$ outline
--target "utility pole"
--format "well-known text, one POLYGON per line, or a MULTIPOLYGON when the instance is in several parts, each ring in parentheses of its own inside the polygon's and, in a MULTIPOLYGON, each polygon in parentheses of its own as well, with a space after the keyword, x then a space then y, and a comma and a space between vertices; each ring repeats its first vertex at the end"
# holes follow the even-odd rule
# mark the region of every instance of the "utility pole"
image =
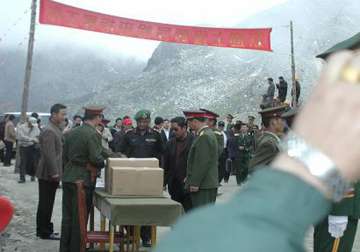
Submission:
POLYGON ((291 50, 291 63, 292 81, 292 105, 293 107, 297 107, 296 94, 296 73, 295 64, 294 47, 294 41, 293 34, 294 32, 293 27, 293 23, 294 22, 290 21, 290 32, 291 50))
POLYGON ((29 34, 28 46, 27 55, 27 59, 25 71, 25 75, 23 89, 22 97, 21 116, 21 121, 24 122, 26 121, 26 113, 28 110, 29 90, 29 86, 31 78, 32 62, 34 43, 35 28, 36 18, 37 0, 32 0, 31 11, 30 31, 29 34))

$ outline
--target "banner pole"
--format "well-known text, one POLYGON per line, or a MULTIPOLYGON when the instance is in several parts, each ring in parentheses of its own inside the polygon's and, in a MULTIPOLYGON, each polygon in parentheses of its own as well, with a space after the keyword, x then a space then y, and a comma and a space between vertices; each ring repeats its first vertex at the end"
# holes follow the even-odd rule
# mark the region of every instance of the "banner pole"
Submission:
POLYGON ((291 103, 293 107, 297 107, 296 94, 296 71, 295 64, 294 45, 294 41, 293 34, 294 32, 293 27, 293 23, 294 22, 290 21, 290 33, 291 51, 291 63, 292 81, 292 103, 291 103))
POLYGON ((28 44, 27 57, 25 72, 25 76, 24 81, 22 97, 21 114, 21 121, 24 122, 26 121, 26 114, 28 109, 29 91, 29 86, 31 78, 32 62, 33 54, 34 42, 35 28, 36 16, 37 0, 32 0, 31 11, 31 16, 30 27, 28 44))

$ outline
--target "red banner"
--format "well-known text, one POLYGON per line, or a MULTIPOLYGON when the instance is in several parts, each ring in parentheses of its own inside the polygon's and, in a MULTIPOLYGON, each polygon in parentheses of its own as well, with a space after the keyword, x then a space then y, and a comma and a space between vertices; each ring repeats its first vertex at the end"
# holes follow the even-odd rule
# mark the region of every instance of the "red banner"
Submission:
POLYGON ((40 11, 40 23, 68 27, 85 30, 131 37, 145 39, 169 42, 209 46, 237 48, 271 51, 271 41, 270 36, 272 28, 256 29, 234 29, 212 28, 174 25, 143 21, 113 16, 86 10, 70 6, 50 0, 41 0, 40 11))

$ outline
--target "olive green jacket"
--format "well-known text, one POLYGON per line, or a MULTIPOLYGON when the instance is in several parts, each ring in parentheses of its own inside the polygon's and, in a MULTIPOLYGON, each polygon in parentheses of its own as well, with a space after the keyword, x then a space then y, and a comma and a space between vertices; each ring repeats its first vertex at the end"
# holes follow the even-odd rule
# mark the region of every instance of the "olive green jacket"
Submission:
POLYGON ((212 129, 205 127, 199 131, 198 135, 194 141, 190 149, 188 158, 187 171, 187 176, 185 186, 188 190, 189 186, 196 186, 201 188, 199 189, 212 189, 218 187, 218 162, 219 156, 217 140, 215 135, 212 129))
POLYGON ((86 169, 88 163, 95 167, 101 169, 104 163, 104 161, 108 156, 103 147, 101 141, 101 136, 94 127, 93 127, 85 123, 81 126, 76 128, 71 131, 66 135, 65 140, 63 154, 64 169, 63 176, 63 182, 74 182, 77 180, 83 180, 88 187, 91 183, 91 176, 90 171, 86 169))
POLYGON ((266 167, 255 173, 241 190, 235 194, 229 202, 194 211, 182 218, 169 234, 157 245, 156 252, 215 252, 224 251, 255 252, 305 252, 304 245, 304 239, 311 225, 317 223, 326 216, 330 208, 330 202, 317 190, 296 176, 266 167))
POLYGON ((279 152, 280 146, 279 148, 280 139, 274 134, 270 132, 265 131, 258 139, 256 145, 255 151, 253 156, 251 160, 250 161, 249 168, 253 171, 256 166, 263 165, 267 165, 271 163, 275 157, 279 152))

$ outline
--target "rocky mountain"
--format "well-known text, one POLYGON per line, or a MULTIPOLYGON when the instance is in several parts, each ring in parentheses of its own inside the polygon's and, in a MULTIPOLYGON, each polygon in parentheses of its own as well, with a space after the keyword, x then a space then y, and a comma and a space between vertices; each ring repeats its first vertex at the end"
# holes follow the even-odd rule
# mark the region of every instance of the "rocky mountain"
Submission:
POLYGON ((161 43, 154 52, 143 72, 132 79, 127 81, 118 81, 93 96, 92 100, 97 100, 108 106, 107 113, 111 116, 134 114, 137 109, 148 108, 156 114, 171 116, 179 114, 182 109, 205 107, 223 113, 231 112, 243 117, 249 113, 256 114, 261 98, 267 87, 265 79, 270 76, 276 79, 281 75, 291 84, 289 21, 293 19, 295 34, 295 47, 297 74, 303 86, 303 98, 308 95, 321 67, 320 61, 315 56, 335 43, 348 37, 359 31, 358 25, 360 21, 360 6, 357 1, 349 0, 291 0, 286 3, 275 7, 257 15, 242 23, 237 27, 273 27, 272 38, 273 52, 261 52, 253 51, 161 43))
MULTIPOLYGON (((35 48, 33 62, 33 67, 30 92, 29 110, 34 111, 42 111, 47 112, 51 104, 58 102, 68 103, 75 99, 80 103, 87 101, 95 94, 103 89, 110 84, 121 81, 125 81, 141 72, 146 63, 131 59, 125 58, 120 55, 103 55, 98 52, 72 45, 61 45, 63 46, 35 48)), ((26 59, 26 52, 18 49, 2 47, 0 51, 0 112, 11 111, 19 111, 21 104, 21 99, 25 65, 26 59)))

